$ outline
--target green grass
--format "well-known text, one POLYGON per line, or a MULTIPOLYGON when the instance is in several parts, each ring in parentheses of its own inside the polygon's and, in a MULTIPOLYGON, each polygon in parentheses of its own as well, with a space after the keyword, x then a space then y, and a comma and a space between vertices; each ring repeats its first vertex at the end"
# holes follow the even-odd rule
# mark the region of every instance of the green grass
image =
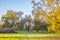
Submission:
POLYGON ((35 30, 30 30, 29 32, 26 30, 16 30, 18 34, 55 34, 55 32, 48 32, 39 30, 39 32, 38 32, 35 30))
POLYGON ((55 36, 59 37, 59 35, 58 35, 53 32, 48 32, 39 30, 39 32, 38 32, 34 30, 32 31, 31 29, 29 32, 26 30, 15 30, 17 31, 16 35, 15 33, 11 34, 0 34, 0 40, 60 40, 60 38, 53 38, 55 37, 50 38, 49 36, 55 36))

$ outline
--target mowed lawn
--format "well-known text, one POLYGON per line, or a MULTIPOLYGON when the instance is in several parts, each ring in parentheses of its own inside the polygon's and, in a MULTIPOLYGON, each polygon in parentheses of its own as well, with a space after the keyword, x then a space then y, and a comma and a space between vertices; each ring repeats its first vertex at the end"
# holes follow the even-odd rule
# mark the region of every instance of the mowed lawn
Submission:
POLYGON ((32 31, 33 32, 29 31, 30 32, 26 31, 21 31, 19 32, 18 30, 18 33, 6 33, 2 34, 1 32, 0 36, 0 40, 60 40, 60 33, 47 33, 39 31, 40 32, 32 31))
POLYGON ((60 40, 60 35, 58 34, 0 34, 0 40, 60 40))

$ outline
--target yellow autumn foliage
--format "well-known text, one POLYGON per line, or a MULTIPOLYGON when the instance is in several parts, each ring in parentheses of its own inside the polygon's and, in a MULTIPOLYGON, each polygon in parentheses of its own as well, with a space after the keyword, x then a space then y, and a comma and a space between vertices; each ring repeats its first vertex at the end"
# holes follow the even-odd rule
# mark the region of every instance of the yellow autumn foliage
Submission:
POLYGON ((17 17, 16 13, 12 11, 8 11, 3 17, 4 18, 9 18, 7 19, 12 18, 17 19, 17 17))
POLYGON ((34 18, 36 21, 40 19, 39 18, 41 15, 41 11, 35 11, 34 14, 34 18))
POLYGON ((50 2, 50 4, 54 1, 52 0, 47 0, 49 4, 50 2))
POLYGON ((51 11, 49 14, 50 14, 50 18, 49 16, 46 21, 48 24, 48 20, 50 24, 51 22, 52 26, 51 24, 49 28, 48 26, 48 31, 53 30, 51 31, 60 32, 60 25, 59 27, 60 23, 60 6, 58 6, 54 9, 56 10, 51 11))
MULTIPOLYGON (((58 0, 49 0, 45 1, 49 3, 45 5, 49 5, 50 6, 46 7, 48 9, 51 5, 52 9, 50 12, 49 12, 42 10, 36 11, 34 12, 34 16, 35 20, 39 20, 39 17, 43 16, 46 17, 46 21, 44 21, 48 24, 52 24, 48 26, 48 31, 60 32, 60 25, 59 27, 60 23, 60 5, 58 5, 58 0), (54 1, 54 3, 56 4, 52 5, 54 1), (54 7, 52 7, 53 5, 54 7), (54 6, 54 5, 55 5, 56 6, 54 6)), ((44 20, 45 20, 45 19, 44 18, 44 20)))
POLYGON ((55 31, 55 25, 54 24, 50 24, 52 25, 48 26, 48 31, 50 32, 51 31, 55 31))
POLYGON ((50 18, 50 23, 53 24, 55 23, 55 18, 53 17, 50 18))

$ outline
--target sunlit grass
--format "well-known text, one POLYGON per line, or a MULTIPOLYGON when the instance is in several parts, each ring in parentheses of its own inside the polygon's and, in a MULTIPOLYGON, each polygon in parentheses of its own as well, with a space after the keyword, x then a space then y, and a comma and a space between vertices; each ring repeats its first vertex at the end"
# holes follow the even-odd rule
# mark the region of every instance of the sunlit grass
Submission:
POLYGON ((60 35, 58 34, 0 34, 0 40, 60 40, 60 38, 49 38, 49 36, 55 36, 59 37, 60 35))
POLYGON ((60 40, 60 38, 50 38, 50 36, 55 36, 59 37, 60 35, 59 33, 41 33, 41 31, 38 32, 38 33, 35 31, 28 31, 30 32, 26 31, 20 31, 22 30, 16 32, 19 32, 17 33, 4 33, 2 34, 1 32, 0 36, 0 40, 60 40))

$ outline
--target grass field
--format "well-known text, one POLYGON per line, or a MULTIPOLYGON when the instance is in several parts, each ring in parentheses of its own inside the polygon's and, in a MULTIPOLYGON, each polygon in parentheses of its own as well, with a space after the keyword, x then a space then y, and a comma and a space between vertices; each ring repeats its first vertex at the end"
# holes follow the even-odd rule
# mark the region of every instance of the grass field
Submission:
POLYGON ((60 40, 60 33, 56 33, 50 32, 51 33, 47 32, 43 32, 39 31, 40 32, 33 31, 29 31, 29 32, 24 30, 20 31, 22 30, 16 32, 19 32, 17 33, 4 33, 2 34, 1 32, 0 36, 0 40, 60 40))
POLYGON ((60 40, 60 35, 58 34, 0 34, 0 40, 60 40))
POLYGON ((58 34, 0 34, 0 40, 60 40, 60 35, 58 34))
POLYGON ((29 30, 29 32, 26 30, 17 30, 17 33, 20 34, 55 34, 55 32, 48 32, 39 30, 38 32, 35 30, 29 30))

